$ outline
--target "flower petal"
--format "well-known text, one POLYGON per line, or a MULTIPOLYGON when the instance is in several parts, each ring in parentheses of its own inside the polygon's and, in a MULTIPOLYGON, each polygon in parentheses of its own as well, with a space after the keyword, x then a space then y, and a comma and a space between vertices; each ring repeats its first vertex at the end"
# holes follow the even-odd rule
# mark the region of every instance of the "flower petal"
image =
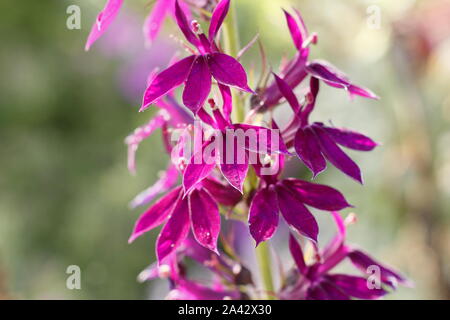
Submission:
POLYGON ((346 129, 338 128, 324 127, 324 129, 333 139, 337 143, 345 147, 356 150, 361 151, 370 151, 374 149, 378 144, 368 137, 360 133, 346 129))
POLYGON ((308 292, 308 299, 317 300, 350 300, 350 297, 343 292, 329 281, 323 281, 316 286, 309 289, 308 292))
POLYGON ((186 83, 185 88, 183 92, 183 102, 195 115, 199 109, 202 108, 210 92, 211 88, 211 74, 208 65, 203 56, 199 56, 193 64, 186 83))
POLYGON ((285 97, 295 114, 297 114, 300 110, 300 106, 298 100, 295 95, 292 89, 284 80, 279 77, 274 73, 273 74, 274 76, 279 89, 284 97, 285 97))
POLYGON ((234 131, 234 134, 237 138, 244 137, 245 141, 243 146, 246 150, 262 154, 272 154, 277 153, 286 154, 290 154, 283 140, 279 129, 275 127, 271 129, 263 127, 245 124, 235 124, 231 127, 234 131), (242 129, 242 132, 238 131, 242 129), (251 140, 253 139, 257 141, 251 140))
POLYGON ((242 194, 237 190, 233 187, 229 185, 230 184, 225 185, 211 178, 207 178, 202 181, 203 187, 208 190, 208 191, 217 202, 223 205, 228 206, 235 206, 242 198, 242 194))
POLYGON ((206 56, 212 74, 215 79, 222 84, 227 85, 233 86, 245 91, 252 93, 254 92, 248 87, 247 81, 247 76, 245 71, 241 64, 237 60, 230 56, 222 53, 213 53, 206 56))
POLYGON ((279 216, 279 212, 277 196, 275 190, 269 187, 267 188, 263 188, 257 192, 251 202, 249 214, 249 226, 250 232, 256 243, 256 245, 271 238, 276 230, 278 225, 279 216))
POLYGON ((318 225, 315 218, 309 211, 288 189, 281 185, 277 185, 277 189, 278 201, 281 213, 288 224, 300 233, 306 237, 314 241, 317 241, 318 229, 318 225))
POLYGON ((202 189, 196 189, 188 196, 189 200, 189 208, 193 233, 197 241, 203 246, 217 253, 217 241, 220 230, 220 216, 218 207, 215 201, 209 193, 202 189))
POLYGON ((397 286, 397 282, 409 286, 413 286, 406 278, 396 271, 383 265, 372 258, 367 254, 359 250, 353 250, 348 256, 354 265, 363 272, 367 275, 368 268, 372 266, 376 266, 379 268, 382 282, 387 284, 394 288, 397 286))
POLYGON ((123 0, 108 0, 104 8, 98 15, 89 35, 85 46, 85 50, 88 51, 94 42, 97 41, 106 30, 113 21, 117 15, 123 3, 123 0))
POLYGON ((305 128, 299 128, 295 136, 294 143, 295 150, 298 156, 306 166, 310 169, 313 174, 313 178, 326 169, 326 161, 324 157, 321 152, 319 142, 317 137, 313 131, 309 126, 305 128))
POLYGON ((141 111, 145 110, 148 106, 173 89, 178 86, 182 84, 187 78, 191 69, 193 63, 196 57, 193 55, 179 61, 163 71, 156 76, 153 80, 150 85, 146 90, 140 110, 141 111))
POLYGON ((130 204, 131 208, 135 208, 151 201, 159 194, 167 191, 174 186, 178 179, 178 171, 175 165, 170 164, 167 169, 155 183, 135 197, 130 204))
POLYGON ((369 288, 366 278, 341 274, 333 274, 335 275, 326 276, 326 278, 347 295, 361 299, 369 299, 367 300, 377 299, 383 296, 388 292, 382 289, 373 288, 369 288))
POLYGON ((305 275, 308 269, 304 260, 304 256, 301 247, 293 235, 290 232, 289 239, 289 249, 292 256, 296 264, 298 269, 301 274, 305 275))
POLYGON ((350 206, 344 197, 339 191, 328 186, 309 182, 292 178, 282 180, 282 184, 290 189, 297 197, 300 201, 308 205, 321 210, 332 211, 336 211, 341 210, 350 206))
POLYGON ((193 188, 201 181, 208 176, 215 167, 216 166, 216 162, 214 158, 209 156, 204 150, 209 144, 207 143, 202 149, 192 156, 188 165, 187 166, 183 175, 183 186, 186 194, 193 188))
POLYGON ((165 1, 157 0, 151 12, 147 17, 144 23, 143 32, 144 30, 144 35, 149 43, 153 42, 156 38, 162 26, 168 10, 171 4, 172 5, 171 1, 165 1))
POLYGON ((177 187, 170 192, 154 204, 145 212, 139 217, 135 225, 133 232, 128 241, 129 243, 133 242, 136 238, 140 236, 144 233, 158 226, 163 223, 173 210, 180 197, 181 193, 181 187, 177 187))
POLYGON ((246 163, 242 164, 232 163, 234 164, 221 163, 220 166, 221 171, 223 175, 230 184, 240 192, 243 193, 243 187, 244 181, 246 177, 249 165, 247 161, 246 163))
POLYGON ((218 83, 218 86, 220 90, 223 101, 223 108, 222 106, 223 113, 225 120, 230 121, 230 118, 232 110, 232 99, 230 87, 222 84, 218 83))
POLYGON ((160 233, 157 240, 156 247, 156 252, 159 264, 164 260, 165 256, 166 257, 177 249, 187 237, 189 233, 190 228, 188 200, 186 199, 179 199, 176 204, 167 222, 160 233))
POLYGON ((362 184, 363 182, 361 172, 357 164, 340 149, 333 140, 327 133, 324 129, 319 126, 313 126, 315 134, 318 136, 322 152, 329 161, 337 168, 349 176, 362 184))
POLYGON ((211 42, 213 42, 228 12, 230 4, 230 0, 221 0, 217 5, 212 15, 209 30, 209 38, 211 42))
POLYGON ((166 122, 166 120, 163 114, 159 114, 153 118, 145 125, 136 129, 136 130, 125 139, 125 142, 128 146, 128 170, 134 174, 136 170, 135 157, 136 152, 140 143, 145 139, 149 137, 155 130, 162 127, 166 122))
POLYGON ((184 12, 180 6, 179 1, 180 0, 176 0, 175 3, 175 15, 177 23, 180 29, 188 41, 192 44, 197 47, 201 46, 199 39, 196 36, 192 30, 190 25, 184 12))
POLYGON ((352 84, 347 76, 343 72, 339 70, 334 66, 327 62, 319 60, 315 60, 308 63, 306 67, 307 72, 319 79, 320 79, 330 86, 338 88, 345 88, 352 95, 358 95, 366 98, 375 99, 379 97, 368 89, 356 86, 352 84))
POLYGON ((299 26, 296 21, 287 11, 283 10, 285 15, 286 21, 294 43, 297 49, 300 51, 302 50, 303 41, 306 40, 303 38, 307 35, 299 28, 299 26))

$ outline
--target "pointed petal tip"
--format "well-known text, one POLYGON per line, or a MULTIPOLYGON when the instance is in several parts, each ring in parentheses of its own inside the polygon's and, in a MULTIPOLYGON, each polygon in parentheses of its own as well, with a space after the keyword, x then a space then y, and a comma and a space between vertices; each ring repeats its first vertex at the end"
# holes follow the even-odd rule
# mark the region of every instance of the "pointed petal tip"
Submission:
POLYGON ((132 244, 130 243, 134 242, 134 240, 138 237, 136 235, 132 234, 129 238, 127 242, 129 243, 127 244, 132 244))

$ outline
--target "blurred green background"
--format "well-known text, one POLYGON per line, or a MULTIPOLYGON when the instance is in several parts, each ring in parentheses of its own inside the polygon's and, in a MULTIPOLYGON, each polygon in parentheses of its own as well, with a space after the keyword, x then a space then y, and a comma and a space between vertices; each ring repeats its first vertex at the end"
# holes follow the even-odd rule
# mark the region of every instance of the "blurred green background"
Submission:
MULTIPOLYGON (((83 50, 85 40, 97 13, 104 6, 104 1, 72 0, 20 1, 4 0, 0 2, 0 67, 2 78, 0 87, 0 298, 41 299, 139 299, 154 296, 162 297, 151 284, 137 284, 136 275, 154 260, 153 243, 155 233, 147 235, 129 246, 127 240, 140 210, 129 211, 128 203, 136 194, 154 181, 167 160, 157 134, 142 144, 137 159, 138 175, 133 177, 126 170, 126 149, 123 141, 127 134, 150 118, 153 112, 137 113, 147 74, 156 66, 164 67, 179 45, 168 34, 180 35, 172 21, 168 21, 160 38, 151 48, 144 48, 141 27, 145 16, 152 6, 146 1, 128 1, 109 31, 87 54, 83 50), (66 289, 66 267, 77 264, 82 270, 82 290, 66 289), (68 30, 66 8, 73 3, 81 7, 81 30, 68 30)), ((349 152, 360 165, 365 175, 365 186, 359 186, 331 168, 318 179, 341 189, 355 208, 359 222, 351 227, 349 239, 408 275, 416 284, 415 289, 400 289, 389 299, 450 299, 450 219, 447 213, 450 208, 450 96, 449 92, 450 56, 450 1, 376 0, 234 0, 237 4, 242 43, 247 43, 258 31, 272 65, 276 69, 281 55, 292 56, 294 51, 280 7, 289 9, 292 4, 301 11, 310 31, 318 32, 319 41, 312 51, 312 57, 326 59, 346 72, 355 83, 371 88, 381 97, 381 101, 349 100, 345 92, 323 86, 314 118, 362 131, 383 144, 369 154, 349 152), (378 29, 368 22, 378 8, 382 20, 378 29)), ((259 64, 258 50, 254 48, 243 57, 247 69, 259 64)), ((298 165, 291 173, 308 178, 309 174, 298 165)), ((329 219, 323 232, 333 232, 329 219)))

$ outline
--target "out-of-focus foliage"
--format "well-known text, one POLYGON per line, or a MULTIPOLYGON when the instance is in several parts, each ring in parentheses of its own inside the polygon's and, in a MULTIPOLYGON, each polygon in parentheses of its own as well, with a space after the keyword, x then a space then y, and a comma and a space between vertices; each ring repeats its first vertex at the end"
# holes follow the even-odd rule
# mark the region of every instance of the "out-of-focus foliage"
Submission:
MULTIPOLYGON (((5 0, 0 3, 1 34, 0 67, 2 78, 0 85, 0 298, 146 298, 148 286, 136 282, 137 273, 154 260, 153 235, 147 235, 129 247, 127 239, 139 210, 129 211, 128 203, 136 193, 154 181, 166 160, 158 135, 143 143, 138 153, 138 175, 133 177, 126 171, 124 137, 150 117, 151 112, 137 113, 147 74, 156 66, 165 66, 179 44, 172 40, 158 41, 148 50, 143 45, 141 23, 150 7, 143 1, 128 1, 112 29, 87 54, 83 50, 86 36, 103 1, 19 1, 5 0), (66 289, 66 268, 70 265, 80 265, 82 276, 82 290, 66 289), (66 8, 72 4, 80 5, 82 30, 68 30, 66 8)), ((381 97, 381 101, 368 101, 356 98, 352 103, 341 90, 323 87, 316 119, 333 119, 335 125, 350 127, 367 134, 383 144, 371 155, 352 153, 365 174, 365 187, 359 186, 332 169, 318 179, 341 189, 355 208, 360 221, 350 228, 350 240, 372 251, 380 260, 388 262, 406 273, 416 284, 416 289, 402 289, 390 298, 450 298, 449 261, 450 253, 449 212, 450 204, 450 96, 447 89, 450 72, 450 1, 377 0, 369 1, 323 0, 235 0, 238 6, 242 43, 248 42, 258 31, 272 66, 276 70, 281 55, 294 53, 280 7, 296 6, 302 13, 310 30, 319 33, 319 44, 312 49, 313 56, 327 59, 350 75, 354 82, 371 88, 381 97), (380 8, 381 25, 377 29, 368 23, 374 8, 380 8)), ((259 66, 259 54, 256 45, 243 59, 248 68, 259 66)), ((291 170, 309 179, 308 173, 298 165, 291 170)), ((178 34, 173 23, 168 22, 164 32, 178 34)), ((322 219, 323 231, 331 231, 330 220, 322 219)))

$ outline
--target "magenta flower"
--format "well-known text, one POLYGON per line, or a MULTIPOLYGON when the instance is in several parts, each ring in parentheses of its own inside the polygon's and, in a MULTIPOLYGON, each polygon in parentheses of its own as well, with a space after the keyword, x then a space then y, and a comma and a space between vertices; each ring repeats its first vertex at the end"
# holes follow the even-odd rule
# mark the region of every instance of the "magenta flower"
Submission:
POLYGON ((180 246, 163 260, 163 263, 153 264, 140 273, 138 279, 142 282, 152 280, 159 277, 168 279, 171 290, 166 298, 170 300, 213 300, 238 299, 242 296, 236 286, 249 283, 247 278, 247 282, 242 282, 245 277, 241 276, 248 271, 246 268, 234 262, 224 258, 223 255, 219 255, 199 245, 196 240, 189 236, 184 240, 180 246), (192 279, 188 279, 184 270, 183 259, 189 258, 200 264, 202 268, 205 268, 212 273, 214 284, 210 287, 198 281, 192 279), (223 282, 230 283, 228 287, 224 287, 223 282))
MULTIPOLYGON (((85 50, 88 51, 93 44, 100 38, 114 20, 119 12, 122 6, 124 0, 108 0, 103 10, 98 15, 89 35, 85 46, 85 50)), ((144 34, 149 42, 155 40, 162 26, 168 12, 174 14, 174 4, 175 0, 157 0, 151 12, 144 23, 144 34)), ((190 15, 189 7, 185 3, 181 1, 180 6, 185 15, 190 15)))
POLYGON ((159 200, 146 211, 140 217, 137 221, 129 241, 130 243, 143 234, 166 222, 157 240, 156 249, 158 260, 160 262, 180 246, 187 237, 191 229, 198 243, 212 251, 217 252, 217 241, 220 230, 220 216, 217 203, 221 203, 223 192, 227 193, 228 196, 225 205, 229 203, 236 191, 230 187, 222 185, 213 180, 208 180, 202 185, 197 187, 185 195, 181 187, 175 188, 159 200))
MULTIPOLYGON (((280 76, 291 88, 295 88, 306 78, 308 74, 322 80, 329 85, 338 88, 343 88, 347 90, 351 96, 358 95, 366 98, 375 99, 379 99, 376 95, 368 89, 352 84, 345 74, 329 63, 321 60, 315 60, 308 63, 309 51, 310 53, 309 45, 317 43, 317 35, 314 33, 310 35, 302 18, 298 10, 294 9, 296 18, 284 11, 286 20, 292 39, 297 50, 296 56, 291 60, 284 64, 280 71, 280 76)), ((282 95, 275 81, 263 91, 262 98, 262 104, 266 109, 277 105, 282 97, 282 95)))
MULTIPOLYGON (((260 175, 261 167, 255 166, 256 171, 260 176, 261 180, 259 189, 256 192, 252 200, 249 211, 249 226, 251 235, 255 240, 257 245, 261 242, 270 239, 277 229, 280 211, 284 219, 288 224, 292 228, 313 241, 317 241, 317 237, 319 229, 316 221, 312 213, 308 210, 307 206, 326 211, 340 210, 350 206, 344 197, 339 191, 327 186, 308 182, 292 178, 278 180, 278 174, 270 176, 266 175, 260 175)), ((284 165, 281 163, 279 171, 284 165)), ((281 162, 283 162, 282 157, 280 155, 281 162)))
POLYGON ((348 91, 349 95, 352 97, 356 95, 367 98, 372 99, 379 99, 377 95, 368 89, 353 84, 346 75, 328 62, 320 60, 315 60, 308 63, 306 67, 306 71, 312 76, 324 81, 327 85, 338 88, 342 88, 348 91))
POLYGON ((294 118, 284 133, 288 140, 293 141, 297 155, 312 172, 314 177, 326 169, 326 160, 327 160, 347 175, 361 183, 363 182, 361 172, 357 164, 341 150, 338 144, 347 148, 360 151, 371 151, 378 145, 373 140, 359 133, 345 129, 331 127, 327 127, 322 123, 316 122, 309 125, 309 116, 315 107, 316 99, 319 89, 319 81, 313 76, 310 82, 310 91, 307 96, 307 104, 303 107, 301 107, 293 91, 285 81, 276 75, 274 75, 278 86, 283 95, 289 103, 295 114, 294 118))
POLYGON ((229 8, 229 0, 222 0, 217 6, 212 15, 209 31, 209 38, 201 32, 198 25, 194 22, 193 27, 197 34, 196 35, 189 24, 185 15, 179 5, 178 1, 175 2, 175 12, 178 25, 186 38, 191 44, 195 46, 198 52, 180 61, 158 74, 151 83, 144 94, 143 103, 140 111, 142 111, 161 97, 170 91, 184 83, 183 100, 184 105, 196 114, 203 105, 207 98, 210 92, 213 78, 220 84, 228 86, 233 86, 248 92, 253 92, 248 86, 246 73, 242 66, 237 60, 230 56, 220 52, 214 41, 219 30, 225 18, 229 8))
POLYGON ((94 42, 97 41, 106 30, 116 17, 123 3, 123 0, 108 0, 104 8, 98 15, 89 35, 85 46, 85 50, 88 51, 94 42))
MULTIPOLYGON (((250 163, 249 158, 256 153, 255 159, 262 153, 262 155, 278 153, 288 153, 287 149, 282 140, 280 135, 272 136, 272 130, 267 128, 245 124, 232 124, 229 119, 229 113, 227 119, 215 105, 213 100, 210 100, 213 107, 213 118, 204 112, 198 113, 205 123, 207 123, 216 130, 216 134, 212 140, 206 142, 200 151, 200 155, 194 154, 190 160, 183 175, 183 186, 187 193, 212 172, 217 165, 221 172, 229 184, 241 192, 243 192, 243 186, 250 163), (215 144, 218 140, 220 141, 209 155, 205 151, 215 144), (244 139, 239 139, 240 135, 244 139), (245 138, 250 136, 250 140, 245 138)), ((229 109, 226 105, 231 104, 231 96, 227 87, 223 87, 226 89, 223 91, 224 103, 223 110, 229 109)))
MULTIPOLYGON (((175 19, 175 0, 157 0, 152 10, 146 19, 143 26, 144 35, 149 43, 153 42, 157 37, 163 25, 165 19, 168 14, 171 14, 175 19)), ((190 16, 190 11, 188 5, 184 1, 180 1, 180 7, 186 16, 190 16)))
POLYGON ((347 300, 353 297, 360 299, 377 299, 388 293, 386 286, 390 288, 395 288, 398 282, 407 286, 411 285, 402 275, 390 268, 384 266, 363 252, 345 244, 346 230, 345 223, 337 212, 332 213, 338 228, 338 233, 323 250, 316 252, 316 260, 318 261, 311 265, 307 265, 304 259, 303 253, 301 248, 294 236, 290 235, 289 244, 289 248, 296 265, 295 273, 294 279, 291 279, 291 283, 285 285, 280 294, 280 298, 285 299, 332 300, 347 300), (366 277, 342 274, 331 274, 330 271, 348 257, 358 269, 365 273, 366 277), (381 284, 374 283, 373 286, 369 286, 367 278, 372 273, 368 273, 368 266, 379 268, 381 284))
MULTIPOLYGON (((288 28, 297 52, 291 60, 283 60, 278 73, 270 83, 265 51, 260 43, 262 66, 256 94, 250 95, 238 94, 232 102, 231 87, 254 94, 248 84, 246 71, 238 60, 257 41, 257 36, 234 57, 224 53, 220 43, 234 43, 235 23, 233 16, 219 43, 219 32, 230 8, 230 0, 157 0, 152 11, 146 20, 144 30, 148 41, 155 39, 167 15, 172 14, 187 41, 182 46, 192 54, 180 60, 173 58, 167 69, 149 74, 140 112, 154 104, 161 109, 145 124, 137 129, 125 139, 128 149, 128 167, 132 174, 136 172, 135 155, 141 142, 160 129, 163 144, 170 159, 165 170, 153 184, 133 199, 131 208, 147 204, 159 197, 136 221, 129 242, 162 225, 155 246, 157 261, 140 274, 139 279, 143 281, 159 278, 167 279, 170 290, 167 299, 245 299, 249 298, 312 299, 377 299, 396 288, 397 284, 409 285, 407 279, 394 270, 376 261, 366 253, 346 243, 346 224, 337 211, 351 207, 342 193, 332 187, 285 176, 284 160, 291 159, 291 148, 313 174, 313 178, 326 169, 327 161, 345 174, 362 183, 361 169, 340 147, 363 151, 372 151, 378 144, 361 133, 308 120, 316 105, 320 82, 347 91, 350 95, 376 99, 376 95, 368 89, 356 85, 343 73, 327 62, 309 59, 310 46, 317 43, 317 34, 309 33, 299 12, 294 9, 295 15, 284 12, 288 28), (259 244, 271 239, 278 227, 281 216, 289 227, 289 250, 296 264, 287 277, 280 271, 278 288, 273 282, 269 246, 259 244), (332 213, 338 228, 338 234, 322 249, 318 245, 319 226, 310 208, 332 213), (287 125, 280 131, 275 119, 274 109, 281 104, 284 97, 294 112, 287 125), (255 239, 258 263, 261 268, 261 286, 253 282, 251 251, 255 239), (333 273, 334 268, 347 260, 363 275, 333 273), (313 256, 310 260, 304 258, 301 244, 296 239, 296 234, 302 235, 302 240, 311 245, 313 256), (202 280, 194 279, 188 270, 193 262, 201 266, 202 280), (208 99, 215 84, 221 96, 221 106, 216 105, 214 98, 208 99), (293 90, 300 85, 305 88, 305 98, 301 105, 293 90), (207 35, 203 31, 200 22, 190 20, 191 14, 209 25, 207 35), (182 104, 178 102, 174 90, 183 84, 182 104), (309 87, 301 84, 309 77, 309 87), (211 276, 208 282, 202 272, 211 276), (211 107, 203 107, 207 99, 211 107)), ((86 51, 100 37, 114 20, 124 0, 109 0, 98 16, 86 43, 86 51)))

